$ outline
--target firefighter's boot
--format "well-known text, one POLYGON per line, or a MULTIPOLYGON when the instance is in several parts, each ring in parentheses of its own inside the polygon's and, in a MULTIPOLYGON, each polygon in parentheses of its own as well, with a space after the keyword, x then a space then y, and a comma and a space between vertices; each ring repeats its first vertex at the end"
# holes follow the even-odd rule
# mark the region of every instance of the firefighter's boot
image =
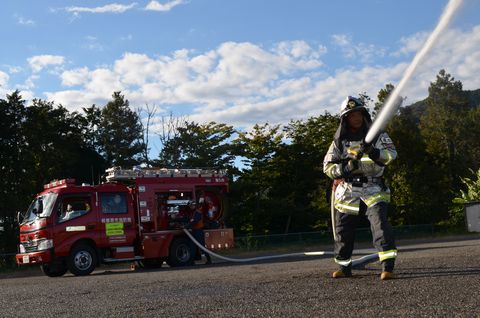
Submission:
POLYGON ((347 266, 340 266, 338 270, 332 273, 332 278, 339 278, 350 277, 352 276, 351 265, 347 266))
POLYGON ((390 280, 394 278, 394 276, 393 272, 383 271, 380 276, 380 279, 383 280, 390 280))
POLYGON ((394 269, 395 259, 388 259, 382 262, 382 272, 380 276, 380 279, 383 280, 389 280, 394 278, 393 271, 394 269))

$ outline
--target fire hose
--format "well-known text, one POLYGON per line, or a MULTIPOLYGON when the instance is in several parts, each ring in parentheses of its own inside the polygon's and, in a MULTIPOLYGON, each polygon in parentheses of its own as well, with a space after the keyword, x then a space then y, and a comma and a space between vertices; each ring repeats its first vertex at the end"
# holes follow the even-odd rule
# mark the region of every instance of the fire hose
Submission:
MULTIPOLYGON (((373 123, 367 134, 363 143, 367 145, 371 144, 377 136, 386 126, 388 122, 402 104, 403 99, 400 94, 412 76, 416 68, 434 44, 440 34, 446 27, 452 18, 456 10, 460 7, 462 0, 450 0, 445 9, 437 25, 422 47, 417 53, 403 75, 397 87, 393 90, 379 114, 373 123)), ((291 257, 329 255, 334 255, 334 253, 326 251, 310 252, 304 252, 276 255, 240 259, 222 256, 207 249, 203 246, 190 234, 188 230, 182 229, 185 233, 202 251, 220 259, 231 262, 249 262, 272 259, 291 257)), ((374 253, 352 261, 352 267, 361 267, 368 263, 378 261, 378 254, 374 253)), ((335 218, 333 204, 333 192, 332 194, 332 226, 335 226, 335 218)), ((360 158, 362 153, 358 153, 360 158)))
MULTIPOLYGON (((335 253, 328 251, 302 252, 274 255, 264 256, 249 258, 234 258, 223 256, 209 250, 204 246, 197 241, 187 229, 183 229, 184 233, 191 239, 194 244, 204 252, 209 254, 209 255, 222 260, 230 262, 244 263, 251 262, 266 260, 284 258, 292 257, 311 256, 325 256, 323 255, 333 256, 335 253)), ((355 260, 353 260, 352 265, 354 267, 361 267, 367 263, 372 262, 379 259, 377 254, 370 254, 372 255, 367 255, 355 260)))

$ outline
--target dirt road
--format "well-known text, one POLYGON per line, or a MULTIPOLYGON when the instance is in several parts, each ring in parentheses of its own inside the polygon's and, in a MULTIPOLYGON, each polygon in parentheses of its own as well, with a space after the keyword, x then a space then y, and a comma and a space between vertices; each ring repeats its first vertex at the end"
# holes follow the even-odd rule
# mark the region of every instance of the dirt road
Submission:
POLYGON ((188 268, 173 269, 166 267, 158 270, 130 271, 127 266, 123 269, 103 267, 86 277, 75 277, 68 274, 59 278, 50 278, 42 276, 7 278, 0 279, 0 317, 333 317, 480 317, 480 237, 474 239, 400 246, 395 280, 379 281, 380 264, 370 264, 363 270, 354 271, 354 278, 333 280, 329 273, 336 268, 331 258, 299 258, 280 261, 238 265, 234 264, 218 263, 209 266, 199 265, 188 268))

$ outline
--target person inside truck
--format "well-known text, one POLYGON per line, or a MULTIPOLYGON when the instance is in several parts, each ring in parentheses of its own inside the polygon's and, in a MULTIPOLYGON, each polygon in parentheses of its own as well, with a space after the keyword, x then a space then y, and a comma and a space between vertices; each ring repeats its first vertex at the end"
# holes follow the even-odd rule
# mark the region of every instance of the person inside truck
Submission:
POLYGON ((62 215, 61 220, 67 220, 71 218, 75 212, 73 209, 73 206, 71 204, 67 204, 66 209, 64 212, 63 217, 62 215))

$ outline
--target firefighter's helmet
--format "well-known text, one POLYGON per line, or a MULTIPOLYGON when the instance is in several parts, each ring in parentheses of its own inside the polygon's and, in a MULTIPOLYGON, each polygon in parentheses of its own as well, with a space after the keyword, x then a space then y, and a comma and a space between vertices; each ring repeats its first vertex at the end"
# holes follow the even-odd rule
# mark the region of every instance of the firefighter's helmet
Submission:
POLYGON ((340 114, 341 118, 343 118, 353 111, 362 111, 363 113, 369 115, 368 110, 362 100, 359 100, 361 99, 350 96, 348 96, 342 103, 340 109, 340 114))

